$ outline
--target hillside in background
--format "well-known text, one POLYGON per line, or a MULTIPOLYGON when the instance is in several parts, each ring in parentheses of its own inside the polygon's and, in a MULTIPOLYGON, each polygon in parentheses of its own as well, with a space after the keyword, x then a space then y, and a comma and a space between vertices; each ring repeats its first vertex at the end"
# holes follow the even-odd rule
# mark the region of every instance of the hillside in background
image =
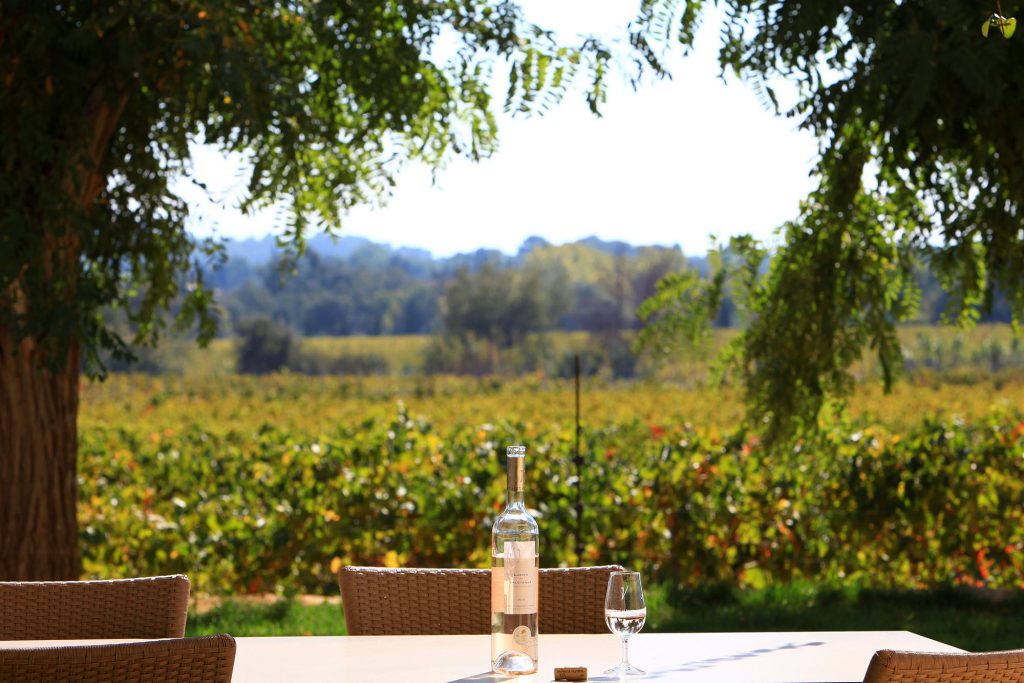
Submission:
MULTIPOLYGON (((706 348, 677 349, 663 368, 651 357, 637 354, 632 343, 643 324, 636 312, 667 274, 686 271, 708 274, 710 258, 685 256, 677 246, 641 246, 590 238, 556 246, 537 236, 526 239, 514 255, 486 249, 437 259, 422 249, 396 248, 359 237, 311 238, 305 255, 293 262, 282 261, 272 238, 227 242, 227 263, 206 275, 220 310, 219 338, 209 350, 198 349, 189 333, 172 329, 157 349, 134 346, 137 362, 106 356, 108 370, 154 373, 263 373, 285 370, 309 375, 520 374, 571 375, 575 356, 580 357, 584 375, 600 374, 618 378, 655 377, 699 385, 708 378, 708 354, 737 332, 743 320, 727 289, 714 326, 719 328, 706 348)), ((991 312, 979 315, 980 323, 1000 323, 973 331, 929 327, 943 322, 949 295, 923 266, 918 273, 922 301, 917 318, 900 330, 905 369, 912 374, 935 374, 973 383, 977 373, 999 375, 1024 362, 1024 339, 1010 334, 1010 310, 1004 296, 995 295, 991 312)), ((854 373, 861 378, 877 375, 875 354, 867 354, 854 373)), ((125 321, 124 334, 133 334, 125 321)))
POLYGON ((441 329, 446 311, 451 312, 454 300, 462 303, 465 314, 479 320, 516 307, 523 316, 518 320, 492 320, 492 324, 521 326, 529 330, 606 331, 637 328, 636 306, 653 293, 659 279, 667 273, 688 268, 706 271, 707 259, 684 256, 678 246, 640 246, 591 238, 556 246, 538 237, 528 238, 514 255, 486 249, 437 259, 427 251, 379 244, 362 237, 331 238, 322 234, 309 240, 307 250, 290 275, 282 276, 274 237, 227 242, 227 265, 209 275, 227 319, 221 331, 229 335, 241 320, 254 316, 267 316, 306 336, 405 334, 429 334, 441 329))
MULTIPOLYGON (((432 257, 430 251, 408 247, 392 247, 374 242, 368 238, 356 236, 341 236, 334 238, 324 234, 319 234, 309 239, 307 247, 325 257, 343 259, 349 258, 360 249, 374 246, 381 247, 405 258, 430 260, 432 257)), ((261 238, 250 238, 242 240, 228 240, 226 245, 230 259, 236 261, 245 261, 248 265, 258 267, 263 266, 275 260, 280 253, 275 237, 268 235, 261 238)))
MULTIPOLYGON (((256 316, 268 317, 304 336, 427 334, 453 329, 491 339, 510 336, 510 330, 611 332, 638 329, 637 306, 654 292, 659 279, 668 273, 691 268, 703 274, 709 269, 706 256, 685 256, 678 246, 642 246, 592 237, 558 246, 536 236, 526 239, 514 255, 487 249, 445 257, 434 257, 426 250, 380 244, 363 237, 317 235, 309 240, 307 250, 290 275, 284 275, 274 237, 227 242, 227 265, 209 275, 223 310, 221 335, 233 335, 240 321, 256 316)), ((915 323, 934 324, 942 322, 949 297, 935 277, 922 266, 919 277, 922 305, 915 323)), ((1004 297, 996 294, 991 312, 979 316, 982 322, 1010 322, 1010 311, 1004 297)), ((740 323, 732 302, 727 298, 715 323, 719 327, 734 327, 740 323)))
MULTIPOLYGON (((500 251, 489 249, 481 249, 469 253, 435 259, 429 250, 402 246, 395 247, 388 244, 375 242, 366 237, 345 235, 333 237, 321 233, 308 240, 307 247, 323 257, 346 260, 364 248, 377 248, 409 261, 429 261, 463 263, 478 261, 482 258, 500 258, 506 256, 500 251)), ((247 266, 261 267, 276 260, 280 254, 275 237, 268 235, 261 238, 249 238, 242 240, 227 240, 226 245, 227 253, 232 261, 238 262, 245 261, 247 266)), ((594 236, 581 239, 578 244, 611 254, 635 255, 643 248, 658 248, 679 250, 678 245, 668 246, 637 246, 621 241, 606 241, 594 236)), ((525 240, 511 259, 521 258, 535 249, 551 246, 550 242, 540 236, 531 236, 525 240)), ((703 257, 688 257, 687 262, 703 271, 707 266, 707 259, 703 257)))

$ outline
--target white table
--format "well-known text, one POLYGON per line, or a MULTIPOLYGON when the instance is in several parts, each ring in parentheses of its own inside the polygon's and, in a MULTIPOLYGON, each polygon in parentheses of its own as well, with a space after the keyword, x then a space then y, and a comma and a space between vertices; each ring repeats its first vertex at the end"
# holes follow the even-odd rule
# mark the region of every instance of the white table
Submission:
MULTIPOLYGON (((540 672, 532 676, 502 677, 489 673, 489 636, 238 637, 233 681, 240 683, 400 682, 453 683, 512 680, 518 683, 545 683, 552 680, 555 666, 587 666, 592 681, 615 680, 600 673, 617 663, 621 647, 615 635, 542 635, 539 642, 540 672)), ((747 683, 860 683, 873 652, 881 648, 938 652, 961 652, 957 648, 905 631, 854 631, 846 632, 791 632, 682 634, 640 634, 630 639, 630 660, 649 674, 637 681, 664 683, 742 682, 747 683)), ((22 647, 126 641, 4 641, 0 647, 22 647)))

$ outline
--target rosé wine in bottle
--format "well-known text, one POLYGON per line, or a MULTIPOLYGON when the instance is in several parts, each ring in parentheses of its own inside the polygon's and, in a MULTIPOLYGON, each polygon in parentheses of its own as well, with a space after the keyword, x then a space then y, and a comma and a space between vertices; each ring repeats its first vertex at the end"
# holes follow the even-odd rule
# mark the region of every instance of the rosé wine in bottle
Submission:
POLYGON ((538 657, 538 605, 539 529, 535 520, 526 509, 524 501, 525 446, 510 446, 507 450, 507 468, 508 473, 506 507, 493 524, 491 545, 492 564, 491 579, 491 650, 492 671, 507 675, 536 673, 538 657))

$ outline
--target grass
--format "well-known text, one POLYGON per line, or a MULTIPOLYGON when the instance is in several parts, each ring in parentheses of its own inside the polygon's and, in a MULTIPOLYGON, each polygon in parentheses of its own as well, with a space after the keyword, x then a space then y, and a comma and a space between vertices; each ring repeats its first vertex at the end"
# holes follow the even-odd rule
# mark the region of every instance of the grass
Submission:
POLYGON ((811 631, 846 630, 906 630, 971 651, 1010 649, 1024 647, 1024 597, 1017 596, 999 601, 960 590, 904 591, 861 590, 802 584, 795 584, 756 591, 739 592, 726 587, 670 596, 658 587, 651 591, 649 614, 650 630, 666 632, 811 631))
MULTIPOLYGON (((955 590, 893 592, 830 587, 808 584, 795 584, 756 591, 739 592, 726 587, 685 593, 671 593, 659 585, 648 589, 649 619, 645 631, 656 632, 828 631, 833 630, 906 630, 971 651, 1010 649, 1024 647, 1024 596, 997 601, 955 590)), ((188 636, 227 632, 237 636, 341 635, 345 633, 343 614, 340 605, 303 605, 294 601, 282 601, 272 604, 245 604, 230 600, 205 613, 189 615, 188 636)))
MULTIPOLYGON (((919 368, 939 364, 944 371, 976 369, 987 369, 996 351, 1003 368, 1014 365, 1014 357, 1019 358, 1022 341, 1013 342, 1013 328, 1007 324, 981 324, 965 330, 949 325, 908 324, 897 327, 897 333, 910 365, 919 368)), ((331 358, 343 356, 374 354, 384 359, 390 376, 416 375, 423 371, 424 353, 431 341, 431 335, 358 335, 335 337, 309 337, 301 339, 302 350, 331 358)), ((188 339, 169 338, 162 341, 156 354, 169 373, 190 376, 222 376, 235 373, 235 339, 215 338, 207 348, 201 349, 188 339)), ((708 363, 713 354, 736 336, 736 329, 715 329, 705 347, 678 351, 668 363, 654 374, 659 378, 678 382, 701 383, 708 377, 708 363)), ((572 351, 593 349, 595 341, 588 333, 557 331, 542 334, 553 359, 572 351)), ((881 375, 877 360, 868 350, 853 366, 852 371, 857 378, 877 380, 881 375)))
POLYGON ((186 635, 193 636, 227 633, 236 636, 259 636, 346 635, 342 606, 335 604, 304 605, 292 600, 283 600, 270 604, 253 604, 229 600, 220 605, 200 614, 189 612, 186 635))
MULTIPOLYGON (((329 434, 340 424, 357 424, 367 419, 394 419, 397 401, 402 401, 412 417, 423 417, 440 429, 459 424, 480 424, 482 420, 533 421, 537 424, 573 423, 573 381, 528 376, 512 379, 439 376, 427 377, 310 377, 286 374, 265 376, 211 375, 201 378, 113 374, 104 382, 83 383, 79 425, 81 434, 97 428, 125 429, 126 424, 139 433, 178 432, 190 421, 210 430, 257 430, 270 423, 282 432, 297 435, 329 434)), ((655 381, 614 382, 589 378, 583 385, 582 408, 584 425, 601 428, 616 422, 639 420, 649 424, 691 424, 728 431, 737 427, 743 416, 743 397, 737 389, 720 388, 693 389, 655 381)), ((860 384, 848 401, 851 414, 865 424, 877 424, 897 432, 919 426, 924 416, 973 422, 993 412, 1024 405, 1024 364, 1016 377, 1004 381, 993 378, 972 384, 924 386, 901 382, 886 396, 878 385, 860 384)))

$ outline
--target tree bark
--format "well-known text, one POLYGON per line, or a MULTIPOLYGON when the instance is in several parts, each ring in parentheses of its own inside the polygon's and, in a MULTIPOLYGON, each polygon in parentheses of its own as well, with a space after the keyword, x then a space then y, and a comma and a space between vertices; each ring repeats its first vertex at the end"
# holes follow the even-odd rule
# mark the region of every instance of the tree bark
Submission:
MULTIPOLYGON (((81 572, 78 543, 77 508, 77 417, 81 366, 79 338, 66 339, 67 347, 29 337, 18 339, 0 314, 0 580, 77 580, 81 572), (53 358, 53 348, 66 348, 61 357, 53 358)), ((108 98, 102 85, 94 89, 85 106, 88 134, 74 140, 82 145, 78 161, 69 170, 61 188, 88 217, 107 180, 101 165, 127 102, 127 95, 108 98)), ((22 268, 42 268, 48 277, 60 280, 64 295, 72 303, 76 294, 82 256, 79 235, 73 229, 47 231, 44 250, 22 268)), ((16 280, 8 293, 12 314, 24 314, 34 303, 16 280)))
POLYGON ((46 367, 34 342, 28 338, 16 345, 9 330, 0 329, 0 580, 78 580, 80 573, 77 520, 77 422, 79 373, 78 342, 73 342, 63 367, 54 372, 46 367))

